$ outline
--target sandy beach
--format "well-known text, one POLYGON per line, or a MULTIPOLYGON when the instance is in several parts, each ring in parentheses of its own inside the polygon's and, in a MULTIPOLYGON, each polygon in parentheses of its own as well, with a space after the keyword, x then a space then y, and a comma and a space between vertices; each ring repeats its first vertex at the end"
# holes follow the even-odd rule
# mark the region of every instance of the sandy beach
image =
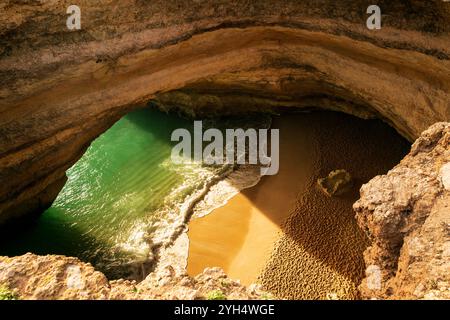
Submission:
POLYGON ((207 266, 221 266, 231 278, 240 279, 242 283, 249 284, 256 281, 272 250, 274 242, 279 238, 280 227, 295 207, 296 198, 304 189, 307 176, 312 169, 311 152, 315 152, 306 133, 302 139, 296 139, 297 125, 295 118, 286 117, 281 121, 274 121, 272 128, 280 128, 280 169, 277 175, 271 176, 264 176, 256 186, 244 190, 232 198, 226 205, 215 210, 207 216, 191 221, 189 225, 189 232, 190 246, 188 262, 188 274, 198 274, 207 266))
POLYGON ((257 282, 280 298, 301 299, 352 299, 358 296, 356 285, 363 276, 364 266, 362 254, 368 243, 366 237, 356 224, 352 204, 358 197, 359 187, 375 175, 384 173, 399 161, 407 150, 408 144, 390 128, 379 121, 366 121, 338 113, 320 111, 307 114, 293 114, 274 118, 272 128, 280 128, 280 171, 276 176, 264 176, 256 186, 243 190, 223 206, 212 211, 209 215, 192 220, 189 225, 189 239, 188 274, 197 275, 206 267, 219 266, 232 278, 239 279, 245 284, 257 282), (346 195, 329 198, 316 187, 317 178, 326 176, 330 171, 343 168, 350 172, 354 178, 354 187, 346 195))

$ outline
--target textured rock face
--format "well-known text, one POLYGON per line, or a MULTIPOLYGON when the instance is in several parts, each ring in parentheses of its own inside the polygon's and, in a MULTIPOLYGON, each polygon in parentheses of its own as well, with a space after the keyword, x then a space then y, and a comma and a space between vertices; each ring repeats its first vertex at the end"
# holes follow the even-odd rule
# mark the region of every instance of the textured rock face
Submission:
POLYGON ((376 177, 361 188, 361 198, 354 205, 358 222, 372 240, 372 244, 365 253, 366 271, 367 276, 360 288, 364 298, 401 299, 450 299, 450 189, 448 185, 450 158, 450 123, 437 123, 423 133, 413 145, 410 153, 393 169, 386 175, 376 177))
POLYGON ((65 181, 65 172, 81 155, 90 142, 127 112, 152 100, 162 108, 179 108, 190 114, 231 113, 292 107, 319 107, 343 111, 362 117, 379 117, 388 122, 411 141, 432 123, 450 120, 450 96, 449 5, 440 1, 383 1, 381 5, 384 15, 382 31, 368 31, 365 25, 367 1, 232 1, 153 1, 129 0, 117 2, 80 0, 82 30, 70 32, 65 26, 69 1, 8 1, 1 2, 0 34, 0 222, 46 208, 56 196, 65 181))
POLYGON ((0 257, 0 283, 4 286, 16 292, 21 299, 106 299, 110 290, 108 281, 104 275, 99 272, 95 271, 91 265, 81 263, 77 258, 57 256, 38 256, 30 254, 12 258, 4 257, 0 257))
POLYGON ((0 257, 0 285, 14 293, 20 299, 54 300, 59 299, 100 299, 123 300, 132 299, 136 300, 143 299, 207 299, 214 292, 219 292, 228 299, 260 299, 269 296, 254 285, 247 287, 242 286, 237 282, 227 278, 223 271, 217 268, 209 268, 194 278, 184 275, 178 275, 169 267, 148 275, 145 280, 137 284, 135 281, 119 280, 109 282, 103 274, 97 271, 89 264, 84 263, 75 258, 51 255, 45 256, 39 256, 31 254, 12 258, 0 257))
POLYGON ((318 185, 325 194, 329 196, 336 196, 341 195, 346 192, 351 188, 352 184, 352 178, 350 174, 346 170, 342 169, 331 171, 327 177, 318 179, 317 182, 318 185))

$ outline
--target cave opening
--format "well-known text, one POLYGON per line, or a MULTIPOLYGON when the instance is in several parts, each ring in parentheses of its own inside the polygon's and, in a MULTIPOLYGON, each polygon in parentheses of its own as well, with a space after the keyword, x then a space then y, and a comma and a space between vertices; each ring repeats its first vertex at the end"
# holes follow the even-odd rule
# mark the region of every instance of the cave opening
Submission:
POLYGON ((194 276, 207 267, 222 267, 231 278, 239 279, 245 284, 259 282, 269 291, 281 298, 326 298, 331 294, 343 298, 357 298, 357 286, 364 273, 363 252, 369 242, 356 223, 351 205, 357 200, 360 186, 378 174, 383 174, 397 164, 408 151, 409 143, 393 129, 379 120, 364 120, 339 112, 319 110, 296 112, 290 108, 279 113, 255 113, 206 119, 211 127, 271 127, 280 129, 280 171, 277 175, 260 177, 252 167, 205 166, 194 163, 182 166, 173 166, 170 161, 170 152, 174 144, 170 139, 171 132, 178 128, 193 129, 193 122, 172 112, 166 113, 150 108, 129 113, 93 142, 80 160, 67 171, 68 181, 51 207, 26 228, 12 229, 2 233, 0 254, 11 256, 32 252, 38 254, 60 254, 77 257, 92 264, 111 279, 124 278, 141 279, 159 263, 174 264, 194 276), (337 169, 344 169, 352 175, 352 189, 342 196, 328 197, 317 186, 316 180, 337 169))

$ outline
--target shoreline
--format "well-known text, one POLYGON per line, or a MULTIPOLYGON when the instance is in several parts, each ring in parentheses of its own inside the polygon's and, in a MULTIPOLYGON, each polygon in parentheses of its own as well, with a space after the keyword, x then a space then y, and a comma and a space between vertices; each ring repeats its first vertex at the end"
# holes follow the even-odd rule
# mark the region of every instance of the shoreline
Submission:
POLYGON ((209 215, 192 219, 189 224, 189 249, 187 271, 193 277, 207 267, 220 266, 232 278, 241 280, 243 284, 258 282, 268 291, 280 298, 295 299, 356 299, 359 295, 357 287, 364 276, 365 267, 363 257, 368 241, 356 221, 352 206, 359 196, 359 187, 377 175, 385 173, 397 163, 407 152, 406 146, 393 130, 379 121, 357 119, 344 114, 329 112, 313 112, 274 118, 273 127, 280 126, 280 172, 275 176, 264 176, 258 184, 242 191, 231 199, 223 206, 212 211, 209 215), (337 197, 329 197, 320 191, 316 184, 317 179, 326 176, 331 170, 349 169, 354 179, 354 186, 347 194, 337 197))
MULTIPOLYGON (((166 231, 161 239, 169 239, 155 244, 151 250, 155 253, 152 262, 155 267, 151 270, 161 270, 169 265, 179 274, 187 273, 188 257, 190 242, 188 237, 189 223, 194 219, 200 218, 208 215, 213 211, 226 205, 234 197, 244 190, 256 186, 260 181, 263 176, 261 174, 261 165, 244 164, 240 165, 225 166, 222 173, 213 177, 208 181, 204 185, 197 193, 185 199, 180 205, 179 210, 181 214, 176 215, 176 226, 168 236, 166 231)), ((272 121, 272 116, 265 115, 252 121, 238 125, 235 121, 228 124, 234 127, 240 127, 245 129, 254 127, 270 129, 272 121)), ((227 127, 227 119, 225 122, 219 124, 222 129, 227 127)))
POLYGON ((296 136, 297 126, 295 117, 291 118, 274 118, 272 128, 280 129, 280 170, 276 176, 264 176, 258 184, 250 188, 243 190, 232 198, 223 206, 212 211, 208 216, 194 218, 189 225, 189 238, 190 242, 187 272, 193 276, 202 272, 205 267, 220 266, 232 278, 238 279, 244 284, 248 285, 258 281, 258 277, 270 255, 274 244, 280 236, 283 224, 295 208, 295 203, 298 193, 304 192, 306 173, 312 170, 311 158, 307 155, 315 152, 314 147, 308 139, 299 140, 296 136))
MULTIPOLYGON (((230 200, 244 190, 252 187, 258 184, 261 179, 260 170, 260 166, 248 165, 240 165, 230 172, 214 179, 214 183, 210 183, 210 186, 202 190, 201 195, 197 195, 194 199, 189 199, 182 204, 183 208, 189 202, 189 209, 184 211, 184 221, 178 225, 179 231, 172 242, 167 242, 163 243, 161 248, 158 248, 159 252, 158 257, 155 261, 156 265, 155 270, 162 270, 169 265, 179 274, 184 274, 187 270, 190 242, 188 236, 189 225, 192 220, 207 216, 217 209, 227 205, 230 200)), ((174 234, 172 234, 172 239, 174 238, 174 234)))

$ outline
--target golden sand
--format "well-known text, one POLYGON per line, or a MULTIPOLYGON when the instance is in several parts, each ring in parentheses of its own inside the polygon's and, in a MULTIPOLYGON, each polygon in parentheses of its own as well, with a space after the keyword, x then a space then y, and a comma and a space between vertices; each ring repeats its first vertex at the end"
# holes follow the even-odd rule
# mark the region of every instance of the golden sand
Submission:
POLYGON ((407 144, 387 126, 377 121, 365 121, 341 114, 329 112, 317 112, 309 114, 298 114, 274 118, 273 128, 280 128, 280 170, 277 175, 263 177, 258 185, 242 191, 225 205, 204 217, 192 220, 189 225, 190 244, 188 262, 188 274, 197 275, 206 267, 219 266, 232 278, 239 279, 245 284, 259 281, 267 289, 279 297, 297 299, 357 298, 356 287, 363 275, 364 267, 362 254, 368 242, 356 223, 351 205, 357 198, 360 185, 376 175, 385 172, 401 159, 405 152, 407 144), (339 168, 347 169, 355 178, 355 187, 345 196, 329 198, 316 187, 317 178, 326 176, 330 171, 339 168))
MULTIPOLYGON (((188 273, 194 275, 202 272, 205 267, 221 266, 231 278, 240 279, 242 283, 249 284, 256 281, 273 248, 273 244, 279 237, 280 227, 295 207, 295 202, 299 191, 303 189, 305 178, 311 169, 311 147, 306 136, 302 139, 294 139, 297 132, 297 124, 294 118, 284 118, 280 132, 280 170, 276 176, 264 176, 256 186, 242 191, 234 197, 224 206, 215 210, 207 216, 191 221, 189 225, 189 233, 190 245, 188 263, 188 273)), ((272 126, 277 127, 278 121, 272 126)))

